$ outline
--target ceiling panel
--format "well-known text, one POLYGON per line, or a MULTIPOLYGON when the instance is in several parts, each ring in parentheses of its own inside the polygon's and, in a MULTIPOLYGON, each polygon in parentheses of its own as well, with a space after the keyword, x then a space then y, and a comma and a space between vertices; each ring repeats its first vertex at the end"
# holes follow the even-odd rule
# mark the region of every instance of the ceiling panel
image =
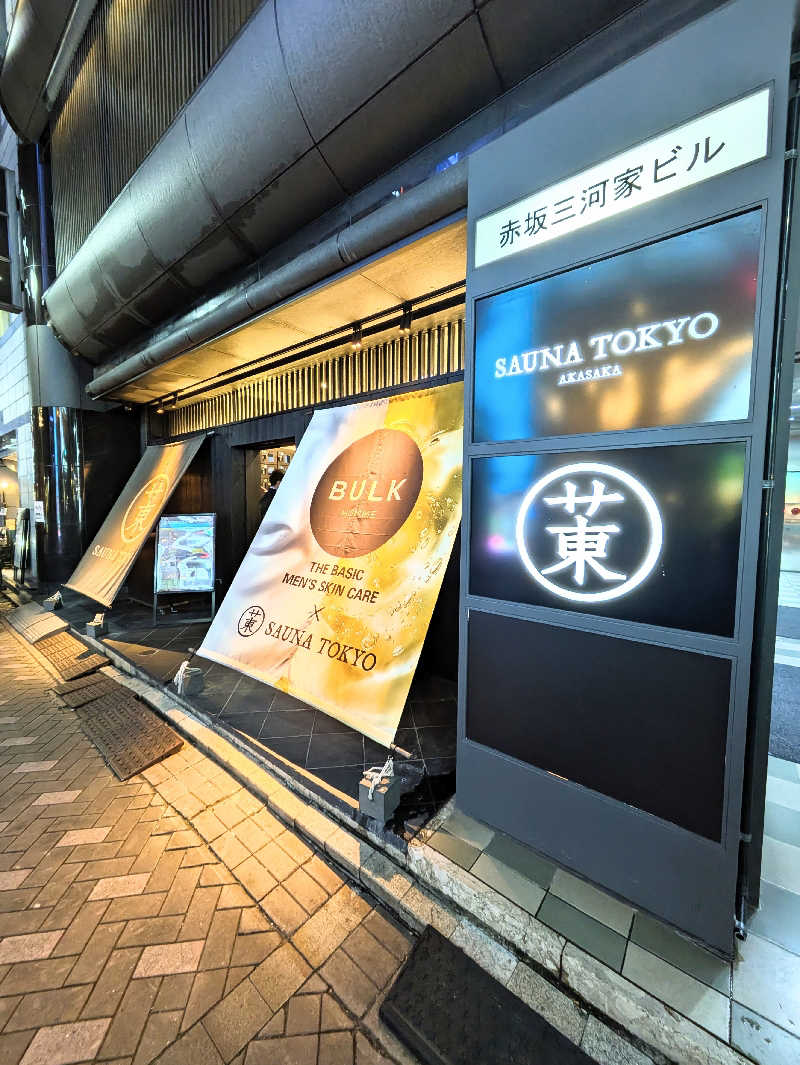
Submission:
POLYGON ((301 296, 269 313, 260 316, 229 333, 155 368, 114 395, 142 403, 142 393, 153 399, 211 378, 223 371, 278 352, 387 310, 407 300, 419 299, 431 292, 462 281, 466 274, 466 221, 462 220, 408 244, 306 295, 301 296))
POLYGON ((363 269, 361 274, 395 294, 399 303, 463 280, 466 275, 466 219, 453 225, 437 231, 378 260, 363 269))
POLYGON ((385 290, 359 273, 353 273, 281 308, 280 316, 283 321, 307 332, 309 336, 317 336, 391 307, 398 302, 395 294, 385 290))
POLYGON ((260 318, 239 329, 214 341, 214 348, 234 357, 233 362, 247 361, 264 354, 268 354, 307 340, 312 334, 282 320, 276 314, 260 318))

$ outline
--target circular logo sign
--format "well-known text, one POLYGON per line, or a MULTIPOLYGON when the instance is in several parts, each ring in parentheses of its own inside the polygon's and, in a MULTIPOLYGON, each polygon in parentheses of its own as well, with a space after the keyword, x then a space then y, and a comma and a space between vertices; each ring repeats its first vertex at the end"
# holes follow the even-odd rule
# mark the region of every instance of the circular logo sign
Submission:
POLYGON ((152 478, 141 488, 127 508, 123 518, 121 529, 121 537, 124 542, 130 542, 140 538, 148 533, 163 504, 169 487, 169 480, 165 474, 158 474, 152 478))
POLYGON ((556 468, 534 483, 523 498, 516 520, 516 542, 520 557, 528 572, 538 584, 561 599, 582 603, 598 603, 622 598, 639 586, 652 571, 660 555, 663 543, 663 522, 655 499, 640 481, 625 470, 603 463, 579 462, 556 468))
POLYGON ((263 609, 257 605, 253 605, 244 610, 239 619, 237 627, 239 635, 243 637, 248 637, 253 635, 259 631, 265 620, 265 614, 263 609))
POLYGON ((423 473, 423 460, 418 446, 408 434, 395 429, 380 429, 352 443, 328 466, 315 489, 310 506, 310 523, 315 540, 325 552, 335 557, 354 557, 364 555, 383 545, 400 529, 412 511, 420 492, 423 473))

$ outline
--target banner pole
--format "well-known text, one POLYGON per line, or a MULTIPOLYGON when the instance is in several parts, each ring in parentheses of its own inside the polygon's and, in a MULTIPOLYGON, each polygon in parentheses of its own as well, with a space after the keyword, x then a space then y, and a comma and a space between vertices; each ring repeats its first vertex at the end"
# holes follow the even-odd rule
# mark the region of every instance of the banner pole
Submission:
POLYGON ((412 759, 412 754, 392 742, 389 746, 389 749, 404 758, 409 760, 412 759))

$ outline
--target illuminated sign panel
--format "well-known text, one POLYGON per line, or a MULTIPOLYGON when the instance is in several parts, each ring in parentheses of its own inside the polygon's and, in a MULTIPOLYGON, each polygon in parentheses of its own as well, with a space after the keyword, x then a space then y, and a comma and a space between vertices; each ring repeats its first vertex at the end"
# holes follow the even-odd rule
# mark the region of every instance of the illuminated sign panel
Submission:
POLYGON ((475 339, 474 440, 495 442, 583 432, 596 432, 738 420, 748 418, 762 211, 755 210, 585 266, 480 299, 475 303, 475 339))
POLYGON ((587 452, 482 457, 474 459, 471 491, 470 594, 496 599, 602 614, 609 617, 723 636, 734 634, 745 451, 742 441, 587 452))
POLYGON ((765 157, 769 141, 770 89, 765 87, 672 129, 573 176, 478 219, 475 225, 474 260, 476 268, 542 244, 765 157))
POLYGON ((663 542, 663 524, 658 505, 642 483, 620 468, 597 462, 580 462, 558 467, 539 479, 527 492, 520 507, 515 527, 517 547, 521 560, 532 577, 544 588, 559 598, 582 603, 608 601, 626 595, 641 584, 651 573, 660 555, 663 542), (612 537, 625 535, 625 528, 617 522, 590 521, 603 506, 626 503, 643 508, 647 519, 647 535, 641 538, 642 559, 629 574, 611 570, 605 562, 612 537), (529 550, 527 528, 533 509, 543 504, 545 508, 562 508, 569 517, 563 517, 563 524, 545 525, 545 532, 557 535, 557 561, 544 568, 533 559, 529 550), (591 478, 591 494, 579 495, 578 482, 591 478), (595 591, 587 589, 587 579, 593 576, 604 586, 595 591), (545 489, 561 491, 563 495, 546 494, 545 489), (617 490, 606 491, 607 483, 617 490))

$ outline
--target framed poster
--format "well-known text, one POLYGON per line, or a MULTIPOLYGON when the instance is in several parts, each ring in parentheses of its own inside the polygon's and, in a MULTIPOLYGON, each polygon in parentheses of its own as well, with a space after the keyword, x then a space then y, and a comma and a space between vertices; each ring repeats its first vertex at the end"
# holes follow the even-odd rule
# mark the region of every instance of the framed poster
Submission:
POLYGON ((215 561, 215 513, 185 515, 164 515, 160 520, 157 531, 155 556, 154 587, 157 594, 176 592, 212 592, 214 587, 215 561))

